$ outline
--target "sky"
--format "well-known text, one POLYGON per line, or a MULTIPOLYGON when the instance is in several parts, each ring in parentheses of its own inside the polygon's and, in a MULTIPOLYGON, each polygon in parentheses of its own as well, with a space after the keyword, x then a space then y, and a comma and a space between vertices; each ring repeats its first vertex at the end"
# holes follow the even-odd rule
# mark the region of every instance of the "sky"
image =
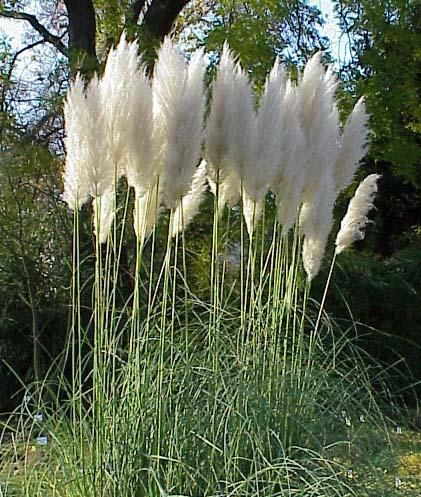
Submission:
POLYGON ((323 35, 329 39, 331 44, 331 51, 332 55, 337 62, 338 63, 342 62, 350 58, 349 50, 350 50, 348 41, 340 29, 336 20, 333 8, 333 4, 331 0, 310 0, 309 3, 318 7, 324 16, 325 24, 321 31, 323 35))
MULTIPOLYGON (((0 16, 0 38, 6 37, 14 47, 15 46, 19 47, 22 42, 22 36, 25 30, 26 30, 30 27, 28 22, 23 20, 18 20, 6 18, 0 16)), ((26 13, 36 14, 29 6, 27 11, 25 8, 26 13)))
POLYGON ((8 38, 12 44, 20 44, 20 34, 22 27, 22 21, 16 21, 12 19, 8 19, 0 16, 0 39, 8 38))

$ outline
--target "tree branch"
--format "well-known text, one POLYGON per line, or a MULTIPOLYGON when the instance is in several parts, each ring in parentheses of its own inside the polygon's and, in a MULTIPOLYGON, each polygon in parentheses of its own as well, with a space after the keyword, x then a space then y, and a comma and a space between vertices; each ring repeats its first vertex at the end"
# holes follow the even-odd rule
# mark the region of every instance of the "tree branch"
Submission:
MULTIPOLYGON (((39 45, 44 43, 45 41, 43 38, 19 50, 14 54, 9 66, 9 69, 5 78, 1 89, 0 106, 0 112, 5 114, 6 110, 6 94, 10 86, 10 82, 15 63, 20 55, 26 51, 34 48, 39 45)), ((0 141, 2 141, 3 131, 3 123, 4 119, 0 119, 0 141)))
MULTIPOLYGON (((13 56, 11 61, 9 65, 9 69, 5 78, 4 79, 4 83, 1 90, 0 111, 5 113, 4 103, 5 99, 5 95, 9 85, 14 66, 19 56, 26 51, 36 47, 37 46, 45 42, 44 38, 28 45, 24 47, 16 52, 13 56)), ((1 129, 0 132, 1 135, 1 129)))
POLYGON ((146 29, 151 38, 159 40, 163 39, 170 32, 174 22, 184 6, 188 4, 190 0, 153 0, 145 14, 143 22, 146 29))
POLYGON ((16 52, 13 56, 8 73, 7 78, 9 81, 11 77, 11 73, 13 72, 14 65, 16 62, 19 56, 26 51, 30 50, 41 44, 42 44, 46 41, 44 39, 40 39, 24 47, 16 52))
POLYGON ((0 15, 4 17, 16 19, 20 20, 24 20, 30 23, 33 28, 42 36, 45 41, 55 46, 63 55, 68 56, 68 50, 59 37, 51 33, 39 22, 35 16, 24 12, 13 11, 7 10, 0 10, 0 15))

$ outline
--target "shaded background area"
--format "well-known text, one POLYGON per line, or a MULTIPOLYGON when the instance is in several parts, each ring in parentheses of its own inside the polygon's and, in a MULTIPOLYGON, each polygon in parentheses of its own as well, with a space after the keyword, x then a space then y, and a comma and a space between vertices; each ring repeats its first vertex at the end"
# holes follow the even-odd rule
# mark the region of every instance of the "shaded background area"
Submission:
MULTIPOLYGON (((223 43, 226 38, 260 88, 276 54, 295 75, 315 50, 325 50, 326 61, 334 61, 341 82, 340 93, 341 115, 345 119, 357 98, 364 93, 371 116, 372 145, 355 181, 375 171, 383 176, 371 227, 366 240, 338 260, 326 309, 348 328, 351 308, 353 320, 376 329, 367 337, 367 326, 356 326, 363 346, 386 365, 396 365, 393 375, 399 389, 405 388, 411 375, 414 382, 421 380, 420 340, 421 334, 421 193, 420 140, 421 126, 420 85, 421 7, 418 1, 388 0, 336 0, 320 2, 301 0, 252 0, 248 1, 214 0, 102 0, 88 1, 76 0, 35 2, 30 0, 5 0, 0 3, 0 26, 19 26, 14 40, 6 35, 0 38, 0 410, 9 410, 19 402, 21 383, 41 378, 52 364, 58 364, 68 331, 72 238, 72 217, 60 197, 64 149, 63 140, 62 101, 71 78, 80 70, 88 79, 96 69, 100 72, 107 53, 124 28, 131 39, 138 39, 148 65, 152 68, 156 47, 166 34, 171 33, 180 41, 186 55, 199 46, 206 46, 209 78, 213 73, 223 43), (333 46, 326 34, 324 4, 330 5, 329 24, 334 17, 337 29, 333 46)), ((210 205, 205 204, 189 235, 196 256, 192 269, 192 279, 199 291, 207 286, 208 276, 204 269, 209 256, 210 205)), ((82 222, 82 252, 85 287, 82 298, 88 319, 91 295, 90 281, 93 247, 90 214, 86 209, 82 222)), ((130 294, 134 240, 129 232, 123 252, 126 270, 121 302, 130 294)), ((343 194, 337 206, 338 224, 355 186, 343 194)), ((329 260, 327 256, 325 271, 320 274, 313 289, 315 299, 321 295, 329 260)), ((409 403, 415 399, 405 390, 409 403)))

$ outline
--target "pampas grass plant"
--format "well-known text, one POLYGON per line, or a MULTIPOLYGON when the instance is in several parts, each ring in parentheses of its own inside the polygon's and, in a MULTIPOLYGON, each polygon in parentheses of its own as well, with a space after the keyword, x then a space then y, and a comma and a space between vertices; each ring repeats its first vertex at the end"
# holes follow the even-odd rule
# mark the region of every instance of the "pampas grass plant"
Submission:
MULTIPOLYGON (((384 429, 359 350, 319 310, 318 319, 309 297, 311 281, 319 271, 331 227, 335 197, 351 180, 367 144, 366 113, 360 100, 344 128, 340 129, 334 95, 337 82, 331 69, 325 71, 318 53, 309 61, 297 85, 287 78, 284 67, 276 60, 257 106, 250 79, 225 44, 211 92, 209 117, 204 123, 205 100, 203 52, 194 53, 188 63, 170 39, 163 41, 151 81, 147 77, 136 45, 123 39, 110 53, 103 76, 85 84, 78 76, 70 87, 65 105, 66 153, 64 198, 74 213, 74 257, 69 354, 71 381, 61 375, 60 390, 66 395, 48 405, 41 400, 22 413, 22 445, 11 451, 24 457, 18 464, 18 478, 9 478, 8 489, 24 497, 245 496, 355 496, 341 462, 351 444, 358 444, 342 416, 363 415, 370 429, 384 429), (213 224, 209 260, 210 300, 200 300, 189 287, 189 230, 203 200, 209 199, 206 180, 213 195, 213 224), (92 197, 96 246, 92 314, 93 337, 85 329, 80 307, 79 210, 92 197), (135 198, 134 227, 137 236, 134 293, 122 310, 116 303, 125 231, 132 220, 127 211, 132 190, 135 198), (33 442, 29 436, 39 429, 48 436, 48 444, 31 459, 33 442), (129 189, 121 211, 117 211, 118 180, 125 175, 129 189), (157 223, 167 232, 165 247, 157 247, 157 223), (230 246, 239 246, 238 260, 228 262, 230 246), (41 428, 31 417, 35 410, 45 412, 41 428)), ((366 194, 364 184, 358 191, 338 236, 337 253, 360 235, 374 190, 372 177, 366 194)))

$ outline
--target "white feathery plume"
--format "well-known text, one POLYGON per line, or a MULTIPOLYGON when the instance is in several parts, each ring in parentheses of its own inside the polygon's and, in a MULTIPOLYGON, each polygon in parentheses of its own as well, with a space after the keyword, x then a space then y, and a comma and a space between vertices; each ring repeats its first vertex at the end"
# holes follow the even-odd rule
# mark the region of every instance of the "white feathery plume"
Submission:
POLYGON ((238 64, 234 80, 234 86, 236 105, 236 121, 231 133, 229 150, 230 158, 230 163, 242 186, 241 194, 243 214, 248 232, 251 237, 263 212, 265 197, 276 171, 276 164, 279 159, 280 147, 272 126, 280 126, 281 100, 284 82, 284 74, 277 61, 267 83, 258 113, 254 109, 254 96, 250 80, 244 70, 238 64))
MULTIPOLYGON (((285 236, 295 223, 296 223, 302 201, 303 187, 305 180, 305 169, 300 167, 297 159, 297 171, 293 174, 288 176, 279 186, 277 190, 275 190, 277 211, 277 217, 278 221, 282 227, 282 235, 285 236)), ((297 148, 297 158, 303 149, 297 148)))
POLYGON ((285 70, 280 64, 277 57, 269 75, 266 81, 264 91, 261 97, 256 119, 256 143, 253 151, 254 155, 248 163, 249 166, 243 182, 244 187, 251 198, 258 202, 264 198, 278 171, 279 158, 281 157, 282 140, 278 133, 282 129, 284 116, 282 111, 286 82, 285 70))
MULTIPOLYGON (((248 147, 248 156, 243 159, 242 169, 236 168, 237 175, 242 174, 241 181, 243 188, 242 196, 244 217, 249 235, 251 236, 262 214, 266 194, 277 173, 277 167, 281 151, 281 142, 279 134, 282 124, 282 103, 285 90, 285 71, 277 58, 266 81, 257 114, 253 108, 253 95, 250 83, 245 79, 239 68, 237 69, 246 104, 244 119, 248 119, 248 147)), ((236 92, 240 98, 241 92, 236 92)), ((235 164, 235 157, 232 162, 235 164)))
POLYGON ((102 105, 98 78, 94 75, 85 91, 83 81, 78 76, 71 86, 65 104, 66 148, 66 164, 64 176, 65 191, 63 197, 71 208, 79 208, 90 196, 95 197, 103 195, 106 191, 113 187, 114 181, 114 171, 110 155, 109 147, 102 142, 106 132, 104 113, 102 105))
POLYGON ((243 214, 249 236, 251 237, 261 217, 263 211, 265 199, 264 197, 257 200, 252 199, 248 194, 247 191, 243 190, 242 199, 242 204, 243 214))
POLYGON ((220 217, 223 213, 223 210, 226 204, 229 208, 233 208, 237 202, 240 196, 240 187, 241 181, 236 172, 232 169, 227 168, 226 170, 221 170, 222 174, 220 177, 219 188, 214 180, 214 174, 209 174, 209 168, 208 170, 207 179, 211 192, 216 196, 218 196, 218 212, 220 217))
MULTIPOLYGON (((208 161, 208 179, 212 193, 218 194, 218 206, 221 213, 225 204, 234 206, 241 194, 241 184, 251 200, 256 201, 264 196, 268 187, 270 170, 267 164, 275 154, 276 141, 269 131, 265 137, 266 141, 257 152, 257 117, 254 107, 254 100, 252 88, 248 76, 236 61, 225 42, 216 78, 212 86, 212 103, 206 131, 206 157, 208 161), (262 171, 259 169, 262 162, 262 171)), ((260 116, 261 138, 263 134, 263 128, 271 124, 276 125, 276 87, 282 87, 284 75, 277 61, 266 85, 265 95, 262 101, 260 116)))
POLYGON ((93 205, 94 213, 93 211, 94 230, 95 236, 99 237, 99 243, 105 243, 110 232, 115 215, 115 189, 109 189, 100 196, 93 200, 93 205))
POLYGON ((299 95, 300 118, 304 133, 309 154, 309 164, 303 192, 303 207, 300 213, 300 227, 313 224, 312 220, 306 220, 306 216, 313 213, 321 196, 326 194, 333 203, 336 197, 333 183, 333 192, 329 190, 325 193, 327 182, 332 183, 333 169, 338 155, 340 136, 339 113, 333 97, 336 87, 336 79, 332 70, 325 71, 320 61, 320 55, 316 54, 307 65, 301 82, 298 89, 299 95))
POLYGON ((193 175, 200 158, 204 112, 204 74, 203 51, 199 50, 192 57, 188 65, 177 48, 167 37, 163 43, 158 53, 158 59, 155 67, 153 83, 154 111, 159 129, 161 150, 160 157, 163 177, 162 181, 165 205, 171 209, 175 209, 180 199, 188 193, 193 175))
POLYGON ((368 140, 368 130, 367 126, 369 117, 366 111, 364 97, 359 99, 347 121, 342 134, 340 148, 334 167, 335 187, 336 191, 340 192, 350 184, 353 178, 360 161, 364 156, 366 152, 368 140))
POLYGON ((72 210, 79 209, 89 199, 90 189, 87 158, 87 154, 86 135, 84 135, 88 120, 84 87, 84 83, 78 74, 74 81, 72 82, 68 91, 64 105, 65 136, 65 145, 66 151, 65 168, 63 176, 64 186, 63 198, 72 210))
POLYGON ((334 183, 333 174, 333 165, 338 152, 339 115, 336 105, 333 104, 329 114, 324 116, 324 123, 320 114, 317 126, 324 126, 324 132, 319 134, 320 142, 324 143, 325 151, 314 143, 310 149, 313 153, 310 159, 310 164, 303 193, 303 205, 299 217, 300 230, 304 234, 303 251, 303 262, 309 281, 316 276, 320 268, 329 234, 331 230, 333 221, 333 209, 337 194, 334 183), (309 181, 308 176, 319 175, 309 181), (315 171, 311 170, 313 165, 317 166, 315 171))
POLYGON ((140 61, 138 54, 138 46, 136 42, 127 42, 124 31, 117 46, 111 49, 108 55, 103 75, 100 81, 100 85, 102 97, 102 104, 104 108, 106 119, 107 132, 102 141, 109 141, 113 164, 117 169, 117 176, 124 173, 121 169, 125 154, 128 147, 127 140, 127 132, 130 128, 131 124, 127 122, 133 104, 132 95, 132 86, 139 76, 138 69, 140 61))
POLYGON ((377 182, 380 177, 378 174, 371 174, 361 182, 349 204, 347 211, 341 222, 341 226, 335 241, 336 248, 335 253, 339 254, 355 241, 364 239, 365 234, 363 230, 370 221, 367 216, 368 212, 374 207, 373 202, 374 197, 377 191, 377 182))
POLYGON ((231 171, 229 175, 233 185, 229 195, 234 200, 241 194, 243 206, 243 213, 250 237, 261 214, 264 196, 267 190, 266 181, 260 183, 258 179, 258 167, 256 163, 257 125, 257 115, 254 109, 254 96, 250 80, 241 66, 237 64, 234 75, 233 84, 232 111, 234 120, 233 125, 228 131, 229 142, 228 147, 228 164, 231 171), (238 183, 233 183, 236 178, 238 183))
POLYGON ((135 189, 135 204, 133 213, 134 221, 134 228, 136 236, 142 244, 146 238, 148 238, 155 226, 161 211, 158 188, 157 184, 153 184, 145 194, 142 190, 135 189))
MULTIPOLYGON (((250 180, 250 176, 256 173, 252 170, 255 166, 254 159, 255 159, 256 131, 257 118, 254 108, 254 99, 252 87, 248 76, 238 63, 234 72, 233 87, 233 95, 232 100, 233 125, 228 131, 228 159, 229 165, 236 173, 244 187, 246 187, 246 182, 250 180)), ((255 192, 247 192, 251 195, 255 192)))
POLYGON ((290 79, 287 79, 281 92, 280 111, 281 118, 279 127, 273 131, 279 143, 279 155, 276 160, 270 187, 274 192, 284 178, 286 169, 288 170, 290 157, 295 149, 295 127, 300 126, 297 114, 298 110, 296 92, 296 88, 292 83, 290 79))
POLYGON ((90 179, 90 193, 92 197, 100 196, 110 189, 114 187, 115 179, 115 171, 110 148, 104 138, 107 132, 105 110, 103 106, 100 84, 98 79, 95 75, 91 80, 86 90, 86 99, 85 103, 87 115, 87 122, 85 128, 81 130, 81 139, 85 140, 86 152, 86 165, 90 179))
POLYGON ((223 48, 220 61, 218 65, 216 77, 212 85, 212 95, 210 113, 207 120, 205 150, 205 154, 208 164, 209 177, 216 183, 219 174, 228 160, 229 140, 228 133, 234 124, 233 107, 234 88, 233 84, 235 68, 235 60, 228 46, 227 42, 225 42, 223 48))
POLYGON ((87 200, 89 195, 95 197, 103 195, 115 182, 115 167, 121 158, 125 144, 126 118, 129 106, 129 95, 128 88, 138 65, 137 48, 136 43, 128 44, 123 35, 117 48, 110 51, 103 77, 99 80, 96 75, 92 78, 85 91, 83 82, 79 75, 70 87, 64 109, 66 125, 66 171, 64 176, 65 186, 64 198, 72 208, 79 207, 87 200))
POLYGON ((334 72, 333 65, 329 65, 325 73, 323 78, 324 82, 325 90, 328 96, 329 100, 333 100, 335 96, 335 94, 339 84, 339 80, 334 72))
POLYGON ((281 142, 281 149, 280 160, 277 165, 276 172, 271 188, 276 195, 277 215, 279 223, 282 225, 282 232, 284 236, 295 223, 297 218, 299 208, 303 200, 302 195, 308 168, 308 150, 303 131, 300 125, 298 114, 297 87, 288 80, 283 98, 282 109, 282 114, 283 118, 281 128, 278 134, 281 142))
POLYGON ((303 127, 306 131, 310 130, 314 120, 314 116, 317 111, 317 108, 321 84, 324 78, 324 70, 321 61, 321 52, 317 52, 307 63, 304 69, 304 72, 298 83, 299 94, 298 96, 300 105, 299 109, 300 119, 303 127))
POLYGON ((241 180, 236 170, 231 167, 230 158, 230 132, 238 124, 236 116, 237 110, 237 102, 235 96, 235 87, 234 83, 237 66, 233 55, 228 46, 227 42, 225 42, 218 67, 216 77, 212 85, 212 96, 210 112, 207 122, 206 132, 205 155, 208 165, 208 183, 213 194, 218 196, 218 213, 222 216, 224 206, 233 207, 239 198, 241 180))
POLYGON ((207 128, 206 157, 208 161, 208 180, 211 190, 216 196, 218 192, 218 207, 221 214, 225 205, 234 206, 241 194, 241 185, 253 160, 252 156, 256 137, 256 115, 254 108, 253 95, 249 79, 239 64, 235 64, 229 47, 225 44, 215 81, 213 85, 212 104, 207 128))
POLYGON ((302 212, 300 215, 300 227, 304 235, 302 255, 304 268, 306 272, 309 282, 316 276, 320 269, 330 231, 333 223, 333 209, 335 198, 333 180, 329 174, 325 174, 323 179, 324 189, 319 189, 313 199, 312 203, 305 203, 302 208, 302 212))
POLYGON ((173 229, 172 236, 176 236, 176 234, 184 231, 196 215, 198 213, 200 205, 203 200, 206 189, 207 188, 206 181, 207 168, 206 161, 202 160, 200 164, 194 173, 190 189, 187 195, 184 196, 175 210, 173 216, 173 229))
MULTIPOLYGON (((322 132, 313 131, 309 149, 310 156, 303 197, 305 203, 313 203, 315 197, 321 195, 326 188, 327 177, 329 177, 329 187, 331 182, 334 183, 333 176, 333 168, 338 152, 339 130, 339 112, 335 104, 333 104, 329 113, 324 115, 320 113, 316 120, 314 127, 322 128, 322 132)), ((332 193, 329 189, 329 195, 334 195, 333 201, 336 200, 337 193, 335 188, 332 193)))
POLYGON ((328 238, 328 233, 324 232, 323 234, 321 233, 314 237, 308 237, 304 239, 302 253, 303 265, 309 282, 313 280, 320 270, 321 264, 323 259, 328 238))
POLYGON ((135 187, 136 192, 146 194, 147 190, 157 181, 155 167, 156 163, 155 158, 154 125, 152 95, 151 83, 147 77, 143 66, 133 76, 133 80, 129 88, 128 96, 131 103, 125 123, 127 143, 127 148, 124 156, 125 160, 124 166, 124 170, 129 186, 135 187))
POLYGON ((318 189, 323 188, 320 182, 327 170, 331 175, 337 157, 339 140, 339 114, 334 99, 334 92, 336 88, 335 76, 330 68, 326 73, 320 61, 321 54, 317 53, 307 64, 301 81, 298 87, 300 121, 303 129, 311 159, 305 189, 306 201, 311 202, 312 197, 316 195, 318 189))
POLYGON ((333 168, 338 154, 339 132, 339 113, 335 104, 329 106, 326 101, 324 107, 321 105, 319 110, 314 117, 314 122, 308 135, 307 141, 307 145, 309 153, 309 165, 305 189, 305 197, 307 201, 311 201, 311 199, 316 193, 318 189, 323 188, 321 181, 325 173, 333 176, 333 168))

